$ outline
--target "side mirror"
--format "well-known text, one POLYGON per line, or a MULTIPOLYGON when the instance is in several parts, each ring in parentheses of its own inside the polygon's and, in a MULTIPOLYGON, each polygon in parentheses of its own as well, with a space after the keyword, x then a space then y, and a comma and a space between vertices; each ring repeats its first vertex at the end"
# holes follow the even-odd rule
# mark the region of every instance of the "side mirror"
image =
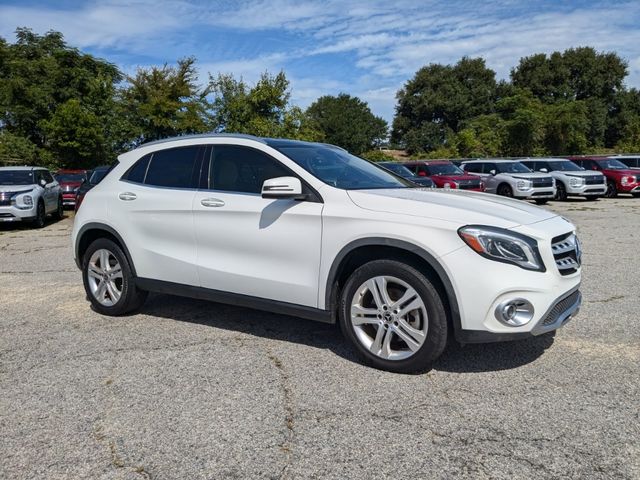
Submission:
POLYGON ((39 182, 39 184, 41 187, 45 187, 47 184, 46 180, 45 179, 41 179, 39 182))
POLYGON ((495 176, 497 172, 495 171, 497 170, 493 169, 488 172, 493 176, 495 176))
POLYGON ((546 168, 540 168, 539 171, 543 173, 548 173, 548 169, 546 168))
POLYGON ((261 194, 262 198, 273 199, 303 199, 301 180, 295 177, 278 177, 265 180, 263 184, 261 194))

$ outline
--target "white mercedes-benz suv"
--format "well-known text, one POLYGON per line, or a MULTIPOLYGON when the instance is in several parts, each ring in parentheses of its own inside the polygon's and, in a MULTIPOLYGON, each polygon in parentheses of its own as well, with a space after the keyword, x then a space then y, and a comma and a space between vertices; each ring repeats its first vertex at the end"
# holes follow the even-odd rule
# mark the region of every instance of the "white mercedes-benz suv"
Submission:
POLYGON ((121 315, 139 309, 150 291, 189 296, 339 324, 343 332, 368 363, 385 370, 405 372, 425 370, 442 352, 450 335, 462 343, 519 339, 554 331, 578 311, 580 304, 581 249, 572 224, 556 214, 521 201, 465 191, 421 189, 390 172, 332 145, 237 135, 184 136, 147 144, 123 155, 102 182, 88 192, 75 218, 72 240, 77 265, 82 269, 85 292, 97 312, 107 315, 121 315))

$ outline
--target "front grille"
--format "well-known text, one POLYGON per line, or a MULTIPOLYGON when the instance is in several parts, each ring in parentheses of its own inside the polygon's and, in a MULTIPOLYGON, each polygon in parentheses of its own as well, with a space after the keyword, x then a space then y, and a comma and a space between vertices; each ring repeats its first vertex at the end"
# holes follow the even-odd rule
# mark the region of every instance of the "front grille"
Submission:
POLYGON ((531 179, 533 188, 550 187, 554 186, 553 185, 553 179, 550 177, 546 177, 542 178, 535 178, 531 179))
POLYGON ((579 290, 575 290, 572 294, 556 303, 553 307, 549 312, 542 323, 543 326, 548 326, 554 324, 560 317, 564 313, 571 308, 579 301, 581 294, 579 290))
POLYGON ((478 178, 478 180, 473 179, 475 180, 461 180, 457 182, 458 184, 458 188, 461 189, 479 189, 481 184, 481 182, 478 178))
POLYGON ((585 184, 588 185, 598 185, 602 184, 603 186, 606 182, 605 181, 605 177, 603 176, 589 176, 585 178, 585 184))
POLYGON ((572 232, 553 238, 551 246, 556 265, 561 275, 569 275, 576 272, 580 265, 580 259, 579 244, 575 235, 572 232))

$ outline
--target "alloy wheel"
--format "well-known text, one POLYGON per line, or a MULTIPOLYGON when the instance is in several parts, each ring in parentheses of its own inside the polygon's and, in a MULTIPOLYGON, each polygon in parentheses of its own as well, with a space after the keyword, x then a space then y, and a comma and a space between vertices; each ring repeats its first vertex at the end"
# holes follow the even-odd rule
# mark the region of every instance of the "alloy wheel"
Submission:
POLYGON ((95 251, 88 262, 87 271, 87 276, 90 290, 95 299, 102 305, 109 307, 117 303, 122 295, 123 281, 122 267, 113 253, 105 249, 100 249, 95 251))
POLYGON ((428 318, 424 302, 416 290, 407 283, 393 276, 376 276, 363 283, 356 291, 351 303, 351 324, 360 343, 373 354, 381 358, 389 360, 401 360, 410 357, 420 349, 427 338, 428 318))

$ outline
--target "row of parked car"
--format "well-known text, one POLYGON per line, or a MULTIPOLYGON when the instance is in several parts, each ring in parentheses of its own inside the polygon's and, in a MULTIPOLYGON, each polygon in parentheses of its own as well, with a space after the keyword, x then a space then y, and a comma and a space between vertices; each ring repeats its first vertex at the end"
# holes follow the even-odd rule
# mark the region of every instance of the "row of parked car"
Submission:
POLYGON ((35 228, 42 228, 45 224, 46 218, 49 214, 59 219, 63 218, 65 206, 77 209, 87 192, 101 181, 111 167, 107 166, 96 168, 92 170, 60 170, 52 175, 48 169, 41 167, 25 167, 0 167, 0 222, 30 222, 35 228))
POLYGON ((621 193, 628 193, 635 197, 640 197, 640 156, 625 156, 619 155, 610 157, 598 156, 574 156, 563 158, 482 159, 452 160, 426 160, 403 162, 383 162, 378 164, 389 170, 424 187, 459 189, 491 193, 521 199, 532 200, 541 205, 550 200, 565 200, 569 197, 581 197, 592 200, 602 197, 615 197, 621 193))

